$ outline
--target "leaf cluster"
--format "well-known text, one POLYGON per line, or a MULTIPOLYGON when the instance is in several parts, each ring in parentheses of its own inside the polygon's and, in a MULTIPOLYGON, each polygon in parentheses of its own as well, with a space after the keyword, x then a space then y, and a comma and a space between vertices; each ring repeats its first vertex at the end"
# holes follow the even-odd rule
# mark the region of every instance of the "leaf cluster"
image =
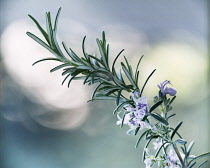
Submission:
MULTIPOLYGON (((123 95, 124 90, 126 92, 140 91, 138 84, 139 75, 139 71, 138 69, 143 56, 141 56, 138 62, 134 73, 131 66, 128 62, 127 58, 124 56, 125 62, 120 62, 121 68, 117 71, 115 67, 117 60, 124 50, 125 49, 121 50, 114 60, 112 64, 109 63, 109 46, 106 42, 105 32, 102 33, 102 39, 96 39, 97 44, 100 55, 100 57, 95 56, 87 53, 85 49, 85 41, 86 37, 83 38, 82 46, 83 56, 79 56, 70 48, 62 41, 62 45, 66 53, 64 54, 61 49, 56 37, 57 28, 59 15, 60 15, 61 8, 60 7, 55 18, 54 25, 52 23, 50 11, 46 13, 46 30, 44 30, 35 18, 30 15, 29 16, 37 26, 45 40, 45 41, 30 32, 25 33, 42 46, 52 53, 55 57, 46 58, 36 61, 33 65, 43 61, 53 60, 62 63, 49 71, 52 72, 63 69, 62 76, 64 76, 63 85, 66 81, 69 87, 71 82, 74 80, 82 79, 84 84, 92 85, 97 84, 96 88, 93 92, 91 100, 115 100, 116 104, 121 105, 130 100, 123 95)), ((142 87, 141 92, 142 93, 149 79, 155 71, 155 69, 148 77, 142 87)))

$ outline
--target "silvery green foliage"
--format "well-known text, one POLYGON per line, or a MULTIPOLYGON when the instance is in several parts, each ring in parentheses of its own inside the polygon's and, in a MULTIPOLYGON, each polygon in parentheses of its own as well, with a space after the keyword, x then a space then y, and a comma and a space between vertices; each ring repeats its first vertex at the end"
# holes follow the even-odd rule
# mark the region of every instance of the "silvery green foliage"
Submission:
POLYGON ((145 164, 146 168, 150 168, 156 164, 160 168, 188 168, 195 167, 200 168, 207 163, 207 160, 198 163, 197 161, 201 158, 208 156, 210 153, 206 153, 196 156, 191 155, 191 151, 194 144, 194 140, 188 144, 178 132, 183 122, 178 123, 176 127, 172 128, 169 121, 175 116, 175 114, 171 114, 172 104, 176 97, 177 92, 174 88, 170 87, 171 83, 166 80, 156 86, 160 89, 158 93, 153 99, 154 104, 150 106, 147 102, 147 97, 141 96, 147 83, 155 71, 154 69, 144 83, 143 86, 138 87, 139 71, 139 66, 143 56, 141 56, 134 71, 124 55, 124 62, 121 62, 121 67, 118 72, 115 68, 115 63, 124 50, 121 50, 110 65, 109 61, 109 46, 106 42, 105 32, 102 33, 102 39, 96 39, 100 55, 100 58, 87 53, 85 49, 85 36, 83 40, 82 45, 83 56, 79 57, 70 47, 69 49, 63 41, 62 45, 66 53, 64 54, 61 50, 60 46, 57 41, 56 35, 58 19, 61 9, 60 7, 55 19, 54 26, 52 23, 50 12, 46 12, 46 30, 44 30, 36 20, 30 15, 29 16, 34 22, 46 41, 41 40, 40 38, 27 31, 27 35, 52 53, 52 57, 39 60, 32 65, 43 61, 52 60, 62 63, 49 71, 53 72, 60 69, 64 70, 61 75, 65 77, 62 83, 68 82, 68 87, 72 81, 80 79, 84 81, 83 83, 90 85, 97 84, 90 101, 97 100, 114 100, 116 103, 116 108, 113 113, 116 114, 118 119, 117 124, 126 125, 129 127, 127 134, 139 135, 136 145, 137 148, 141 140, 147 141, 143 150, 142 160, 145 164))

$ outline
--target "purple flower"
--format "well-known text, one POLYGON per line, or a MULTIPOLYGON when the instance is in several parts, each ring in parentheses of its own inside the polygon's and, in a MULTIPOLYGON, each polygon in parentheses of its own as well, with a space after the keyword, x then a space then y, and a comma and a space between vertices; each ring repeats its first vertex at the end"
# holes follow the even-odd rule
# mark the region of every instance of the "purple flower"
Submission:
POLYGON ((138 119, 143 119, 143 116, 144 118, 146 111, 145 113, 145 109, 138 109, 134 112, 134 116, 138 119))
POLYGON ((165 81, 159 84, 158 86, 163 96, 166 96, 164 95, 169 94, 171 96, 175 96, 177 92, 174 88, 169 87, 165 87, 165 85, 170 84, 171 84, 169 81, 165 80, 165 81))
POLYGON ((136 109, 143 109, 147 112, 149 107, 147 102, 147 98, 144 96, 140 97, 140 92, 133 92, 135 93, 130 93, 130 94, 132 98, 135 103, 136 109))
POLYGON ((145 97, 141 97, 139 92, 133 92, 135 93, 130 93, 131 97, 134 102, 133 104, 127 104, 123 107, 125 111, 124 114, 124 119, 121 118, 119 114, 120 114, 120 111, 117 115, 118 118, 117 125, 122 123, 127 125, 131 128, 127 131, 127 134, 130 134, 135 131, 136 128, 140 127, 140 129, 146 128, 150 128, 150 124, 143 121, 142 120, 148 111, 149 110, 149 106, 147 102, 147 98, 145 97))

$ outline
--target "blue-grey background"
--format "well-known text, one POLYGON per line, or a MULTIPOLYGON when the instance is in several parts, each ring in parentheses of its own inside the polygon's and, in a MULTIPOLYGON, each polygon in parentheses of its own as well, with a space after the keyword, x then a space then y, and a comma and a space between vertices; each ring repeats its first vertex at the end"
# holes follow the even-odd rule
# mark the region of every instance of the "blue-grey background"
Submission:
POLYGON ((68 89, 60 84, 62 80, 60 73, 50 74, 49 70, 55 65, 46 62, 34 67, 30 65, 40 58, 51 55, 26 36, 25 31, 34 32, 40 36, 34 25, 27 15, 31 13, 43 26, 45 22, 45 11, 51 11, 53 19, 58 8, 62 6, 58 29, 58 36, 60 41, 64 41, 81 55, 81 43, 83 36, 87 35, 87 48, 90 53, 97 53, 95 38, 100 37, 103 30, 107 32, 107 39, 111 46, 112 59, 121 49, 126 48, 125 54, 134 66, 140 56, 145 55, 141 68, 140 86, 153 68, 157 68, 157 72, 148 84, 144 94, 148 96, 149 103, 157 91, 157 84, 166 79, 170 80, 178 91, 177 100, 174 105, 174 111, 177 115, 172 122, 173 128, 181 119, 184 123, 181 132, 187 141, 196 140, 193 154, 197 155, 210 150, 209 141, 209 94, 208 71, 209 20, 208 13, 209 7, 208 0, 197 1, 193 0, 172 1, 114 0, 67 0, 0 0, 0 26, 1 40, 0 81, 0 167, 5 168, 105 168, 145 167, 141 160, 142 143, 138 149, 133 148, 138 137, 125 135, 127 127, 121 129, 116 125, 117 117, 111 114, 115 106, 113 102, 101 102, 85 103, 90 98, 92 87, 84 87, 78 83, 68 89))

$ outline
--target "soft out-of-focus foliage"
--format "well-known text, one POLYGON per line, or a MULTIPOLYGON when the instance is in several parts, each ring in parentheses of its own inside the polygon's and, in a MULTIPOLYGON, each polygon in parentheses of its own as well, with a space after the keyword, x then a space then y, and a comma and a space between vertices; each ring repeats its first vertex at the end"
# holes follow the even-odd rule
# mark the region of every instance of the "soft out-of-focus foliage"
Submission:
MULTIPOLYGON (((131 165, 135 167, 140 167, 140 161, 136 160, 136 155, 141 156, 140 151, 134 149, 136 138, 124 135, 125 130, 120 130, 115 124, 117 119, 111 114, 113 109, 109 102, 102 104, 95 102, 86 105, 86 101, 90 98, 89 92, 76 95, 80 98, 71 97, 72 89, 68 88, 69 96, 65 102, 61 101, 63 96, 62 91, 66 86, 60 86, 62 80, 47 72, 55 65, 39 64, 37 68, 29 66, 36 60, 49 54, 37 46, 33 49, 34 43, 26 37, 25 31, 30 29, 27 14, 29 13, 38 18, 44 23, 41 16, 47 10, 56 11, 61 5, 63 9, 62 18, 59 24, 59 36, 76 51, 80 52, 82 38, 87 35, 87 45, 88 51, 97 54, 94 38, 99 37, 102 30, 106 31, 112 49, 111 55, 115 56, 121 49, 125 48, 125 55, 129 55, 135 66, 137 60, 143 53, 145 56, 141 73, 145 77, 142 82, 154 68, 158 68, 145 91, 154 95, 152 90, 160 77, 165 78, 169 76, 173 84, 180 87, 177 96, 177 103, 174 110, 180 118, 187 124, 191 124, 194 133, 188 130, 181 130, 182 133, 200 143, 195 145, 194 154, 207 151, 209 138, 208 133, 203 139, 199 139, 199 134, 208 132, 208 91, 206 71, 207 62, 208 30, 207 1, 193 2, 170 2, 135 1, 131 3, 127 1, 90 1, 25 1, 1 1, 0 6, 2 15, 1 20, 1 56, 1 122, 1 164, 6 168, 13 167, 17 168, 50 167, 57 167, 61 168, 72 167, 127 167, 131 165), (46 128, 46 127, 62 129, 75 128, 71 126, 71 120, 77 120, 80 126, 75 129, 67 131, 59 131, 46 128), (34 78, 40 74, 44 75, 42 79, 34 78), (26 29, 20 22, 20 18, 25 23, 26 29), (9 29, 13 26, 13 30, 5 36, 9 29), (46 90, 40 90, 44 85, 46 90), (86 110, 90 112, 88 118, 86 110), (18 61, 24 57, 24 61, 18 61), (25 86, 30 83, 34 85, 25 86), (60 95, 59 100, 55 99, 60 95), (30 68, 30 73, 26 76, 30 68), (47 102, 47 106, 42 105, 47 102), (74 117, 69 113, 74 113, 74 117), (55 81, 51 81, 52 77, 55 81), (190 115, 190 119, 186 118, 190 115)), ((174 125, 180 120, 178 117, 174 125)))

